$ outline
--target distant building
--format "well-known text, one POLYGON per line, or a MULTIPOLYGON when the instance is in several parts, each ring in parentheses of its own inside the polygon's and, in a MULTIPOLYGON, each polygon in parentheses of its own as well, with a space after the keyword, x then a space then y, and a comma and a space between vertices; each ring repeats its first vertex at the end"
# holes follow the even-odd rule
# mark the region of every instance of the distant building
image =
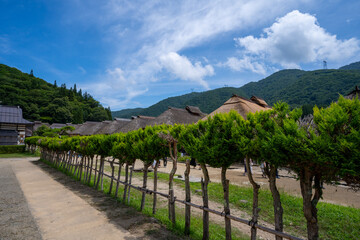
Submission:
POLYGON ((24 144, 25 139, 26 135, 26 128, 34 124, 29 121, 24 119, 22 114, 22 110, 20 107, 12 106, 4 106, 0 105, 0 145, 15 145, 24 144))

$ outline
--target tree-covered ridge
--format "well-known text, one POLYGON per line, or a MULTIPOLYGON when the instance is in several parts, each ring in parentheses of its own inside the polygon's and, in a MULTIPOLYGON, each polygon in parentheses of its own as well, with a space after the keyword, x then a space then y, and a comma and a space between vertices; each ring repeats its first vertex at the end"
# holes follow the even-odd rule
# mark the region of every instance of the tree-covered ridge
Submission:
POLYGON ((339 69, 344 70, 360 70, 360 60, 359 62, 355 62, 345 66, 339 68, 339 69))
POLYGON ((83 93, 81 89, 77 90, 76 85, 67 90, 65 83, 58 87, 55 80, 54 84, 50 84, 42 79, 35 77, 31 74, 24 73, 15 68, 0 64, 0 100, 2 105, 10 105, 19 106, 23 109, 23 118, 33 121, 38 120, 51 123, 55 122, 62 123, 81 123, 85 121, 96 121, 111 120, 111 114, 110 108, 106 109, 87 92, 83 93))
MULTIPOLYGON (((268 104, 272 105, 280 100, 288 103, 292 108, 303 106, 307 109, 312 110, 313 105, 326 106, 338 99, 339 94, 346 95, 353 90, 356 85, 360 85, 360 70, 339 70, 332 69, 324 70, 306 71, 294 69, 279 71, 257 82, 251 82, 239 88, 226 87, 203 92, 196 92, 176 97, 172 97, 161 101, 147 108, 137 109, 127 109, 111 113, 116 117, 129 117, 130 115, 144 115, 157 116, 162 112, 166 110, 168 106, 179 107, 183 107, 187 105, 198 106, 204 113, 210 113, 219 107, 234 94, 246 97, 256 96, 264 99, 268 104)), ((348 65, 353 69, 360 62, 348 65)))
POLYGON ((170 107, 184 108, 189 105, 199 107, 202 112, 206 113, 210 113, 221 105, 229 98, 234 94, 246 97, 249 97, 242 89, 230 87, 225 87, 203 92, 195 92, 175 97, 171 97, 163 100, 147 108, 124 109, 124 110, 112 112, 113 117, 118 117, 127 118, 136 115, 158 116, 165 111, 170 107))

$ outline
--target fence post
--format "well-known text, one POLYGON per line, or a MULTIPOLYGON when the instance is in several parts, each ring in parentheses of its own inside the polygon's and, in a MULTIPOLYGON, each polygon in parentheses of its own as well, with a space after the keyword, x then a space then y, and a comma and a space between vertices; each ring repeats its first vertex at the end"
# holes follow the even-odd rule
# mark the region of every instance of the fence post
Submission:
MULTIPOLYGON (((189 178, 190 170, 190 161, 188 158, 186 161, 186 169, 184 173, 185 179, 185 190, 186 194, 185 199, 186 202, 191 202, 191 197, 190 182, 189 178)), ((185 205, 185 235, 189 235, 190 233, 190 229, 191 213, 191 209, 190 205, 185 205)))

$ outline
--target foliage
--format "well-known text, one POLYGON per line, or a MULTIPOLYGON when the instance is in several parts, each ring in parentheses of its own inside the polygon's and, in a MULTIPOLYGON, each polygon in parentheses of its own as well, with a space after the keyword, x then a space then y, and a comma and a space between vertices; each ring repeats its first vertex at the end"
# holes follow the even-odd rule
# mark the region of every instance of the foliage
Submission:
POLYGON ((34 132, 34 136, 39 136, 52 137, 56 137, 62 135, 68 135, 68 131, 72 131, 76 129, 72 126, 67 126, 60 128, 55 128, 53 129, 45 125, 42 125, 34 132))
POLYGON ((65 83, 58 87, 56 83, 53 85, 41 79, 22 72, 15 68, 11 68, 0 63, 0 98, 1 104, 19 106, 22 108, 24 118, 32 121, 39 120, 51 123, 55 122, 60 123, 67 123, 71 122, 77 124, 86 121, 96 121, 111 120, 111 112, 109 108, 105 108, 88 93, 82 93, 81 89, 78 91, 75 84, 74 89, 67 89, 65 83))
POLYGON ((0 154, 4 154, 17 153, 21 153, 25 151, 25 145, 1 145, 0 148, 0 154))

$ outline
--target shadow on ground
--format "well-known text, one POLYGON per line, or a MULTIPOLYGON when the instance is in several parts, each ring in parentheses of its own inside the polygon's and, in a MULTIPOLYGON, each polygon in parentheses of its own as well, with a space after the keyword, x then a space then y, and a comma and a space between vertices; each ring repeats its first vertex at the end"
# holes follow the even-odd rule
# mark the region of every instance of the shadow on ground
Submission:
POLYGON ((147 239, 151 240, 168 239, 185 239, 185 237, 178 236, 168 230, 155 219, 144 215, 133 208, 118 202, 112 197, 94 189, 75 180, 61 172, 53 168, 39 160, 35 161, 31 162, 40 168, 51 176, 55 180, 71 191, 75 194, 83 199, 96 209, 103 213, 108 218, 109 222, 118 228, 127 230, 134 236, 126 239, 147 239))

